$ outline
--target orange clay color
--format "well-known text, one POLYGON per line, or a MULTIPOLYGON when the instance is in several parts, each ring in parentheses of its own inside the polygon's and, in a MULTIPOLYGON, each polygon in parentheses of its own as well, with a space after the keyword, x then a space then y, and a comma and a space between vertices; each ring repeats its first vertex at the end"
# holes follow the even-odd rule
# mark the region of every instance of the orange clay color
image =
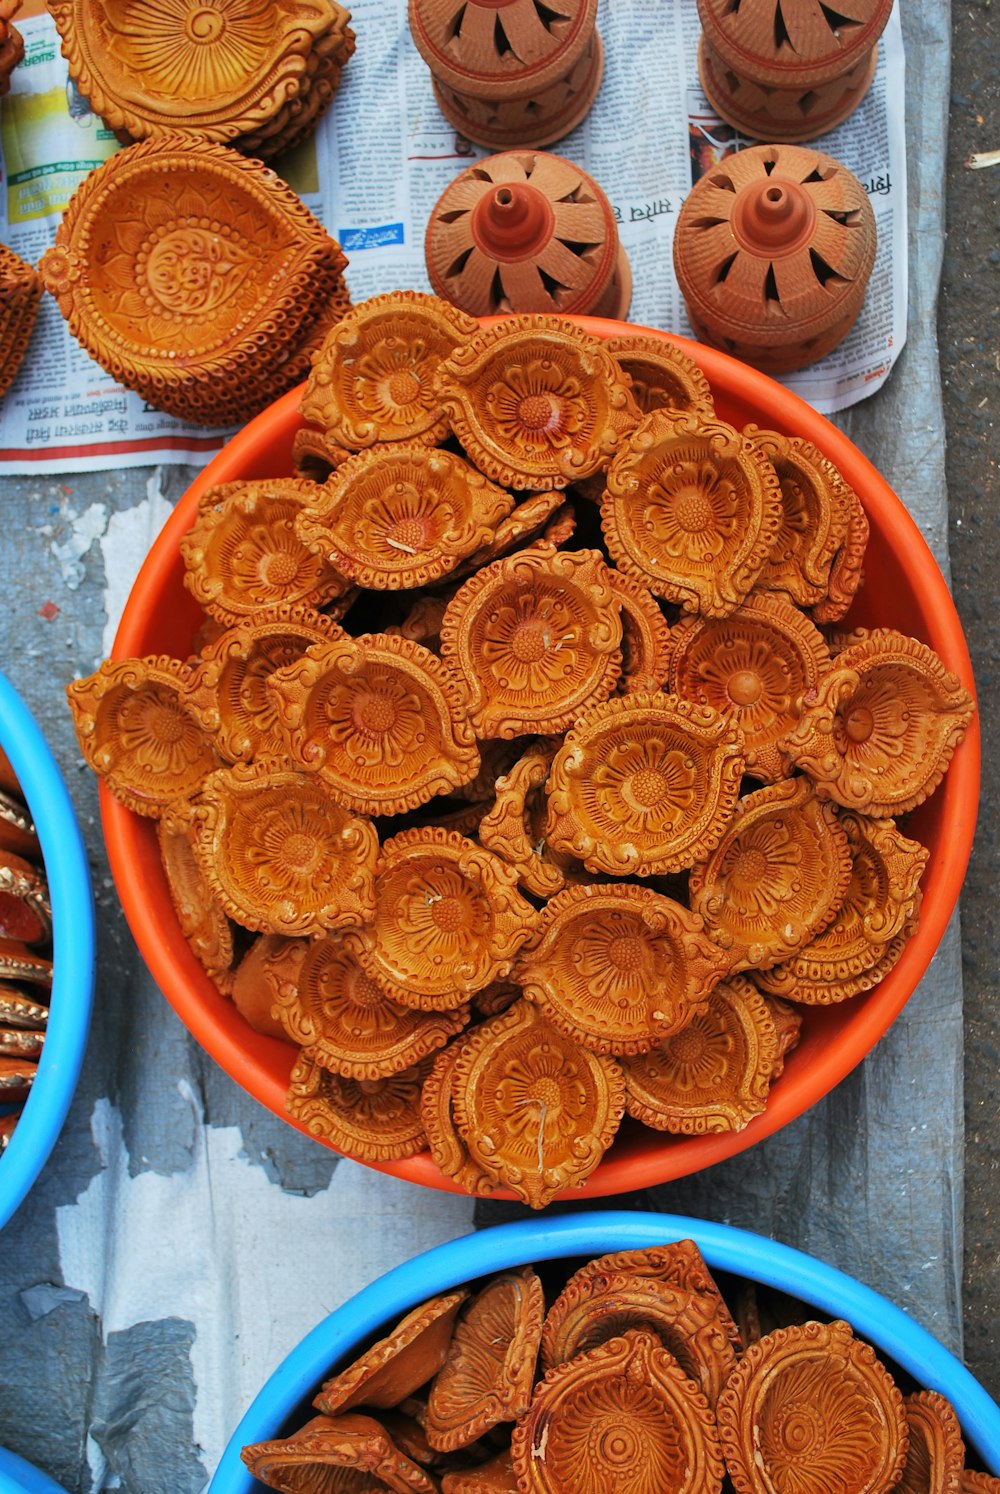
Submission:
MULTIPOLYGON (((472 1158, 456 1126, 453 1107, 455 1074, 458 1058, 468 1045, 471 1034, 477 1029, 468 1029, 437 1053, 421 1090, 421 1112, 431 1156, 442 1175, 453 1180, 462 1191, 474 1196, 489 1196, 499 1187, 499 1177, 495 1170, 472 1158)), ((520 988, 514 988, 514 999, 520 998, 520 988)), ((500 1013, 486 1011, 487 1018, 500 1013)), ((500 1009, 505 1011, 510 1002, 500 1009)))
POLYGON ((232 980, 232 1000, 242 1017, 255 1032, 287 1042, 285 1030, 277 1015, 278 994, 283 985, 295 980, 309 945, 308 939, 279 935, 258 935, 239 964, 232 980))
POLYGON ((621 608, 622 635, 622 670, 617 687, 618 694, 655 691, 665 684, 667 676, 670 630, 658 603, 646 586, 633 577, 615 569, 609 569, 612 591, 621 608))
POLYGON ((194 853, 187 803, 179 816, 168 814, 157 826, 158 841, 175 913, 182 932, 193 952, 211 977, 224 985, 231 977, 234 955, 232 930, 226 913, 209 886, 194 853))
POLYGON ((478 832, 480 842, 514 868, 520 881, 528 891, 542 898, 549 898, 567 886, 568 881, 577 880, 582 870, 580 863, 554 852, 547 844, 538 820, 544 819, 545 799, 543 791, 548 779, 555 748, 537 743, 496 781, 494 802, 479 821, 478 832))
POLYGON ((662 407, 678 411, 692 411, 712 420, 716 414, 710 384, 697 362, 676 343, 665 337, 626 332, 608 338, 605 345, 631 380, 631 391, 643 415, 662 407))
POLYGON ((419 1109, 421 1086, 428 1062, 380 1079, 351 1080, 320 1065, 308 1050, 302 1050, 292 1072, 286 1104, 289 1113, 298 1120, 309 1134, 324 1141, 346 1156, 362 1162, 384 1162, 412 1156, 427 1146, 419 1109))
MULTIPOLYGON (((13 382, 25 355, 34 325, 42 292, 42 282, 34 268, 4 245, 0 245, 0 399, 13 382)), ((0 95, 3 91, 3 23, 0 19, 0 95)))
POLYGON ((929 1489, 937 1489, 949 1494, 961 1494, 965 1449, 959 1422, 951 1403, 941 1394, 934 1391, 917 1391, 904 1398, 908 1437, 907 1459, 901 1479, 894 1489, 894 1494, 918 1494, 929 1489))
POLYGON ((347 1367, 325 1382, 313 1403, 316 1408, 328 1415, 339 1415, 359 1405, 380 1409, 395 1407, 430 1380, 443 1367, 458 1312, 470 1295, 467 1289, 459 1288, 427 1300, 406 1314, 385 1337, 381 1338, 347 1367))
POLYGON ((290 1438, 248 1445, 240 1455, 254 1477, 272 1488, 304 1494, 359 1494, 388 1489, 406 1490, 410 1494, 437 1494, 437 1484, 425 1470, 401 1453, 378 1420, 360 1413, 350 1413, 333 1418, 318 1415, 290 1438))

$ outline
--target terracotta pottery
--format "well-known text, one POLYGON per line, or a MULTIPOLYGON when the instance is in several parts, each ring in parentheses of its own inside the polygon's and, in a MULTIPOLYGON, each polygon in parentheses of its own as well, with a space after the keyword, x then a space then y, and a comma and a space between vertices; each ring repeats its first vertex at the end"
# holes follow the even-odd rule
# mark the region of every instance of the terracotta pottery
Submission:
POLYGON ((217 984, 226 985, 234 962, 233 934, 226 912, 208 884, 193 850, 191 830, 188 815, 176 818, 169 815, 157 824, 157 839, 172 902, 182 933, 201 964, 217 984))
POLYGON ((52 0, 51 8, 71 77, 105 123, 128 142, 178 131, 191 137, 250 148, 259 156, 276 154, 304 112, 310 126, 335 90, 340 67, 354 51, 348 12, 331 0, 213 0, 128 0, 112 7, 101 0, 52 0), (316 80, 319 72, 334 85, 326 96, 316 80))
MULTIPOLYGON (((444 1175, 454 1179, 461 1190, 474 1197, 491 1195, 499 1185, 498 1173, 483 1163, 473 1160, 456 1124, 453 1107, 455 1076, 458 1058, 468 1044, 474 1028, 462 1034, 435 1056, 432 1066, 424 1082, 421 1095, 421 1112, 429 1149, 436 1163, 444 1175)), ((520 988, 514 988, 516 1000, 520 998, 520 988)), ((500 1013, 484 1013, 488 1016, 500 1013)))
POLYGON ((428 1061, 381 1079, 359 1080, 343 1077, 322 1066, 305 1049, 293 1068, 286 1100, 286 1109, 311 1136, 320 1138, 347 1156, 366 1163, 383 1163, 415 1155, 427 1146, 419 1108, 420 1092, 428 1061))
POLYGON ((540 539, 544 539, 548 528, 564 508, 564 492, 558 491, 545 491, 522 500, 498 526, 491 541, 453 569, 447 579, 451 582, 459 581, 478 574, 484 567, 514 551, 530 548, 540 539))
MULTIPOLYGON (((13 382, 25 355, 34 325, 42 290, 42 282, 34 268, 5 246, 0 243, 0 399, 13 382)), ((0 96, 4 92, 2 64, 2 20, 0 20, 0 96)), ((2 16, 2 0, 0 0, 0 16, 2 16)))
POLYGON ((45 1033, 41 1031, 18 1028, 7 1028, 0 1025, 0 1056, 37 1061, 44 1047, 45 1033))
POLYGON ((667 676, 669 643, 669 627, 659 605, 648 589, 633 577, 611 567, 609 573, 613 593, 621 609, 622 637, 622 668, 616 691, 623 694, 654 691, 664 685, 667 676))
POLYGON ((29 945, 45 945, 52 935, 52 912, 46 880, 40 871, 29 862, 9 851, 0 851, 0 937, 15 939, 29 945))
POLYGON ((287 1041, 285 1030, 275 1013, 278 992, 282 983, 295 975, 301 965, 310 941, 305 939, 275 935, 261 935, 256 937, 233 974, 230 993, 235 1007, 254 1030, 267 1036, 287 1041))
POLYGON ((309 136, 337 92, 343 68, 355 51, 355 35, 347 23, 351 14, 335 6, 340 14, 332 29, 317 40, 306 61, 306 71, 300 83, 300 94, 279 109, 265 127, 239 136, 234 143, 243 152, 269 160, 291 150, 309 136))
POLYGON ((255 1477, 276 1490, 314 1491, 318 1494, 364 1494, 381 1489, 405 1490, 412 1494, 437 1494, 437 1484, 424 1470, 399 1451, 380 1422, 371 1417, 355 1412, 335 1417, 317 1416, 291 1438, 246 1446, 240 1456, 255 1477))
POLYGON ((480 842, 514 868, 521 883, 532 893, 541 898, 549 898, 566 887, 569 881, 578 880, 583 869, 578 861, 555 852, 548 845, 543 832, 545 797, 543 791, 548 779, 555 748, 536 744, 496 781, 494 800, 479 822, 478 831, 480 842))
POLYGON ((853 111, 869 88, 876 66, 876 45, 892 10, 892 0, 852 0, 840 13, 823 5, 781 4, 779 0, 746 0, 735 7, 726 0, 697 0, 703 30, 699 50, 699 72, 706 95, 720 116, 742 133, 760 140, 785 142, 813 139, 830 131, 853 111))
POLYGON ((961 1494, 965 1452, 959 1421, 949 1401, 940 1393, 932 1391, 918 1391, 904 1398, 908 1438, 907 1458, 901 1479, 893 1489, 892 1494, 961 1494))
POLYGON ((299 426, 293 439, 291 458, 293 473, 296 477, 307 479, 317 484, 323 484, 330 475, 350 454, 347 449, 327 439, 322 432, 307 426, 299 426))
POLYGON ((42 860, 41 848, 31 815, 20 797, 0 791, 0 850, 12 852, 40 864, 42 860))
POLYGON ((10 985, 2 985, 0 989, 0 1022, 6 1027, 20 1027, 28 1029, 44 1030, 47 1026, 49 1010, 47 1006, 39 1003, 31 996, 10 985))
POLYGON ((632 278, 627 256, 619 241, 613 209, 597 182, 577 166, 557 155, 511 151, 476 162, 451 181, 432 210, 425 235, 425 259, 434 292, 476 316, 534 312, 625 317, 631 300, 632 278))
POLYGON ((432 73, 436 100, 447 120, 466 138, 496 150, 516 146, 544 147, 571 131, 586 115, 599 87, 603 70, 603 50, 596 30, 597 0, 554 0, 541 7, 532 0, 409 0, 409 20, 414 42, 432 73))
POLYGON ((1000 1478, 981 1472, 965 1469, 962 1474, 961 1494, 1000 1494, 1000 1478))
POLYGON ((732 1374, 717 1406, 718 1423, 727 1469, 737 1494, 759 1494, 767 1488, 836 1488, 839 1494, 873 1494, 893 1488, 903 1471, 908 1436, 902 1396, 870 1346, 855 1338, 847 1322, 811 1323, 776 1330, 749 1347, 732 1374))
POLYGON ((714 401, 707 378, 695 361, 677 346, 660 337, 641 333, 624 333, 607 338, 605 345, 631 380, 632 394, 644 416, 659 408, 696 412, 710 419, 715 418, 714 401))
POLYGON ((11 72, 24 58, 24 45, 21 33, 11 24, 13 16, 20 10, 21 0, 0 0, 0 97, 9 92, 11 72))
POLYGON ((441 1481, 441 1494, 518 1494, 518 1484, 509 1449, 505 1449, 489 1462, 473 1469, 452 1470, 444 1474, 441 1481))
POLYGON ((781 144, 752 147, 727 157, 697 183, 685 200, 676 221, 673 248, 675 274, 697 337, 767 372, 785 372, 806 366, 825 356, 844 339, 860 313, 876 253, 876 222, 866 191, 858 179, 835 159, 810 148, 781 144))
MULTIPOLYGON (((19 1106, 0 1115, 0 1156, 4 1153, 11 1140, 18 1121, 22 1113, 23 1107, 19 1106)), ((511 1487, 516 1492, 516 1482, 511 1487)))
POLYGON ((762 991, 765 1006, 776 1029, 778 1045, 771 1076, 772 1082, 779 1078, 784 1069, 785 1058, 799 1043, 803 1015, 789 1002, 762 991))
POLYGON ((719 1436, 709 1404, 669 1351, 650 1333, 630 1331, 548 1371, 536 1390, 527 1415, 514 1428, 511 1451, 522 1494, 562 1494, 569 1490, 627 1490, 642 1494, 720 1494, 724 1472, 719 1436))
POLYGON ((52 985, 52 961, 34 952, 19 941, 0 937, 0 982, 13 982, 19 987, 26 985, 46 991, 50 990, 52 985))
POLYGON ((38 264, 45 287, 55 296, 74 336, 106 371, 160 409, 200 424, 226 425, 248 418, 299 380, 304 371, 296 358, 334 294, 346 261, 338 246, 290 189, 259 162, 212 143, 169 134, 120 151, 88 175, 69 201, 52 247, 38 264))
POLYGON ((430 1380, 444 1364, 457 1313, 469 1296, 467 1288, 459 1288, 424 1302, 405 1316, 388 1335, 379 1340, 346 1368, 324 1383, 313 1403, 324 1414, 339 1415, 361 1405, 376 1408, 395 1407, 430 1380))
POLYGON ((23 1056, 9 1056, 0 1054, 0 1101, 5 1107, 9 1104, 17 1105, 25 1100, 37 1075, 37 1065, 33 1059, 23 1056))

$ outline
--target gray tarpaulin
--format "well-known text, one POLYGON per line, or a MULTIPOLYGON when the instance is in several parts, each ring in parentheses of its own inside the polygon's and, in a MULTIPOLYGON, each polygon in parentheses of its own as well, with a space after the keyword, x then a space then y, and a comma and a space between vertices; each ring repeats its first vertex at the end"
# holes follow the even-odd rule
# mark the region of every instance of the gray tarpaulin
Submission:
MULTIPOLYGON (((0 559, 5 604, 0 627, 1 665, 46 727, 85 829, 97 892, 100 938, 94 1025, 83 1075, 65 1130, 39 1183, 0 1238, 0 1442, 44 1468, 71 1492, 121 1488, 139 1494, 194 1494, 204 1486, 227 1436, 263 1379, 308 1328, 366 1281, 417 1250, 471 1227, 471 1203, 387 1179, 336 1158, 262 1110, 201 1053, 154 986, 132 946, 108 875, 92 777, 81 765, 63 698, 64 683, 106 654, 122 587, 189 476, 178 469, 2 481, 0 559), (50 621, 38 614, 49 599, 60 609, 50 621)), ((880 1289, 958 1349, 962 1200, 962 1044, 959 936, 956 922, 919 990, 880 1046, 833 1095, 775 1137, 733 1161, 628 1201, 733 1222, 806 1248, 880 1289)), ((946 0, 908 0, 903 16, 907 69, 910 253, 909 342, 886 389, 842 418, 843 427, 885 473, 946 565, 947 508, 935 319, 943 230, 950 17, 946 0)))

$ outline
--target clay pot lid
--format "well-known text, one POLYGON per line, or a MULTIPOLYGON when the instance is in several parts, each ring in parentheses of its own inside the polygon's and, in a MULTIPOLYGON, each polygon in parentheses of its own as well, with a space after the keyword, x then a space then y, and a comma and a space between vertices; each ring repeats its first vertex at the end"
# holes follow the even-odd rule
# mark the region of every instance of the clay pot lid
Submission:
POLYGON ((846 834, 852 860, 850 881, 843 901, 833 921, 792 958, 754 977, 764 989, 808 1005, 829 1005, 869 989, 885 974, 885 959, 904 944, 914 925, 920 902, 919 883, 929 857, 927 848, 904 836, 891 819, 875 819, 845 810, 838 815, 838 823, 846 834))
POLYGON ((721 1489, 725 1468, 711 1407, 669 1351, 650 1333, 630 1331, 548 1371, 537 1388, 527 1415, 516 1425, 512 1439, 512 1458, 524 1494, 561 1494, 565 1489, 618 1488, 641 1494, 707 1494, 721 1489))
POLYGON ((619 367, 600 341, 571 322, 551 315, 533 314, 508 317, 469 340, 440 365, 434 381, 441 404, 469 459, 495 481, 516 489, 549 490, 590 475, 606 464, 638 420, 638 411, 619 367))
POLYGON ((316 777, 265 759, 253 764, 236 764, 208 776, 192 816, 195 832, 194 849, 206 878, 228 915, 247 929, 295 936, 321 934, 324 930, 359 926, 372 916, 378 838, 371 824, 340 807, 316 777))
POLYGON ((709 419, 715 418, 714 401, 708 381, 698 364, 678 346, 662 337, 639 333, 626 333, 607 338, 605 345, 629 377, 633 396, 644 416, 659 408, 696 412, 709 419))
POLYGON ((0 982, 12 982, 19 986, 27 985, 32 988, 51 989, 53 975, 53 965, 51 960, 35 952, 19 941, 0 936, 0 982))
POLYGON ((510 514, 515 504, 512 495, 487 480, 478 470, 452 453, 409 442, 398 442, 357 453, 339 467, 302 513, 296 529, 303 541, 332 567, 364 587, 379 590, 419 588, 443 578, 461 561, 492 541, 498 525, 510 514))
POLYGON ((175 818, 169 814, 157 824, 157 840, 172 905, 184 938, 207 973, 225 983, 234 963, 233 933, 227 915, 208 883, 194 853, 192 832, 187 814, 175 818))
POLYGON ((233 973, 229 993, 239 1013, 253 1030, 285 1042, 289 1041, 284 1028, 275 1011, 277 994, 282 984, 295 979, 309 945, 306 938, 267 934, 256 936, 233 973))
POLYGON ((376 878, 374 919, 366 932, 361 957, 366 970, 396 1001, 425 1010, 447 1010, 462 1004, 469 995, 509 973, 516 952, 534 930, 537 915, 517 890, 516 873, 498 858, 458 833, 431 826, 401 832, 383 844, 376 878))
MULTIPOLYGON (((422 1087, 421 1112, 429 1149, 435 1163, 444 1175, 453 1179, 460 1189, 474 1196, 488 1196, 500 1185, 497 1172, 473 1160, 456 1126, 453 1108, 455 1071, 459 1055, 467 1044, 473 1028, 462 1033, 437 1054, 422 1087)), ((515 987, 515 999, 520 996, 520 989, 515 987)))
POLYGON ((306 1494, 373 1494, 380 1490, 405 1490, 412 1494, 437 1494, 437 1482, 422 1468, 398 1450, 380 1421, 357 1412, 334 1417, 316 1416, 290 1438, 248 1445, 241 1450, 241 1457, 253 1476, 272 1488, 306 1494))
POLYGON ((832 80, 851 70, 872 51, 888 21, 893 0, 850 0, 837 11, 822 4, 781 4, 781 0, 743 0, 734 7, 729 0, 698 0, 698 11, 706 41, 732 69, 763 85, 804 89, 832 80))
POLYGON ((470 1156, 532 1208, 542 1208, 565 1188, 583 1183, 593 1172, 616 1134, 625 1107, 624 1080, 616 1060, 590 1052, 559 1031, 539 1009, 523 1000, 467 1033, 458 1056, 453 1081, 454 1123, 470 1156))
POLYGON ((306 422, 320 429, 330 441, 356 452, 382 441, 416 440, 433 447, 446 437, 449 428, 433 386, 438 364, 475 334, 479 325, 464 312, 437 297, 408 290, 382 294, 359 304, 333 329, 316 358, 300 406, 306 422))
POLYGON ((373 634, 352 638, 346 635, 313 646, 306 655, 269 677, 268 692, 277 709, 291 762, 317 775, 336 800, 359 814, 400 814, 470 781, 480 768, 480 758, 462 693, 446 667, 429 650, 400 636, 373 634))
POLYGON ((782 745, 792 763, 810 776, 822 796, 875 817, 900 815, 922 803, 937 787, 976 709, 973 698, 928 646, 891 629, 875 629, 837 655, 835 666, 819 687, 818 695, 782 745))
POLYGON ((701 919, 673 901, 639 885, 575 886, 557 894, 542 911, 539 933, 519 959, 514 973, 528 1000, 535 1002, 558 1028, 595 1052, 617 1055, 645 1052, 682 1028, 705 1007, 712 987, 728 972, 728 956, 704 934, 701 919))
MULTIPOLYGON (((35 269, 6 246, 0 244, 0 398, 13 382, 25 354, 35 321, 42 290, 42 281, 35 269)), ((3 23, 0 19, 0 95, 4 93, 3 54, 3 23)))
POLYGON ((119 801, 138 814, 157 817, 173 802, 196 794, 218 761, 210 739, 186 704, 186 691, 191 672, 178 660, 164 656, 104 662, 92 676, 71 682, 66 689, 79 744, 85 759, 119 801))
POLYGON ((448 606, 441 628, 441 656, 464 680, 471 722, 478 736, 511 738, 532 733, 548 733, 563 730, 592 705, 610 696, 620 674, 621 615, 603 558, 598 551, 559 552, 546 546, 497 561, 463 584, 448 606))
POLYGON ((15 1027, 31 1030, 45 1030, 48 1024, 49 1010, 48 1006, 40 1003, 31 996, 13 986, 4 985, 0 987, 0 1023, 8 1028, 15 1027))
POLYGON ((428 1397, 425 1430, 431 1447, 446 1452, 465 1447, 498 1423, 513 1421, 526 1412, 531 1398, 544 1312, 542 1283, 530 1265, 496 1276, 465 1304, 458 1317, 444 1363, 434 1379, 428 1397))
POLYGON ((870 1346, 855 1338, 847 1322, 811 1323, 779 1329, 749 1346, 730 1378, 717 1407, 718 1425, 727 1468, 737 1494, 757 1494, 766 1480, 808 1489, 818 1481, 845 1494, 871 1494, 895 1487, 905 1464, 907 1431, 902 1396, 870 1346))
POLYGON ((745 741, 746 772, 765 782, 776 782, 787 775, 779 744, 801 716, 803 697, 808 700, 832 665, 824 637, 802 612, 776 594, 750 595, 735 611, 723 618, 683 618, 670 632, 666 688, 672 693, 715 709, 740 728, 745 741))
POLYGON ((346 931, 311 940, 294 975, 276 982, 272 1004, 289 1039, 307 1050, 316 1062, 347 1078, 358 1080, 381 1079, 413 1066, 443 1046, 469 1022, 468 1005, 443 1013, 426 1013, 402 1006, 389 998, 363 968, 360 961, 360 940, 354 932, 346 931))
POLYGON ((630 302, 631 274, 617 234, 613 209, 596 181, 575 164, 551 153, 511 151, 483 159, 459 174, 444 191, 430 214, 425 239, 425 257, 433 290, 475 316, 544 312, 564 315, 593 313, 623 318, 630 302))
POLYGON ((695 329, 704 339, 732 351, 751 348, 756 366, 785 372, 817 360, 844 337, 860 311, 876 251, 876 220, 863 185, 840 162, 811 148, 780 144, 752 147, 727 157, 689 192, 677 218, 673 244, 675 273, 695 329))
POLYGON ((356 1161, 378 1164, 414 1156, 426 1148, 426 1138, 420 1114, 420 1090, 429 1065, 427 1061, 384 1078, 359 1080, 344 1077, 319 1064, 308 1049, 302 1051, 292 1072, 284 1109, 305 1131, 356 1161))
POLYGON ((713 988, 706 1013, 695 1016, 685 1029, 648 1054, 621 1059, 626 1081, 627 1112, 654 1129, 688 1136, 740 1130, 765 1109, 777 1052, 777 1034, 764 1000, 746 978, 733 975, 713 988))
POLYGON ((313 1404, 322 1412, 332 1415, 342 1414, 359 1405, 377 1408, 387 1408, 397 1406, 433 1377, 443 1365, 458 1311, 469 1296, 469 1291, 463 1287, 429 1299, 404 1316, 386 1336, 380 1339, 347 1367, 325 1381, 313 1404))
POLYGON ((458 91, 485 98, 501 100, 529 96, 564 78, 590 44, 596 23, 598 0, 550 0, 542 7, 533 0, 409 0, 409 23, 414 42, 436 79, 458 91))
POLYGON ((924 1494, 928 1491, 938 1491, 942 1494, 961 1494, 965 1449, 957 1416, 949 1401, 940 1393, 932 1391, 919 1391, 905 1397, 903 1402, 908 1432, 908 1448, 905 1466, 899 1482, 894 1488, 894 1494, 924 1494))
POLYGON ((576 880, 583 870, 579 862, 553 851, 547 844, 539 822, 544 819, 545 807, 544 787, 547 782, 556 747, 535 744, 496 781, 494 801, 480 820, 478 831, 480 842, 514 868, 521 883, 532 893, 541 898, 548 898, 565 888, 570 880, 576 880))
POLYGON ((265 685, 273 673, 300 658, 311 646, 343 635, 339 626, 307 604, 285 604, 274 609, 258 622, 245 621, 223 631, 216 640, 202 650, 187 694, 188 706, 213 739, 217 752, 228 761, 281 756, 286 750, 276 711, 265 685))
POLYGON ((194 525, 180 540, 185 586, 205 609, 227 625, 248 621, 257 624, 261 613, 297 602, 318 607, 344 593, 349 583, 320 556, 313 555, 296 533, 296 518, 313 496, 315 485, 299 479, 281 478, 221 484, 208 489, 200 500, 194 525))
POLYGON ((719 617, 736 608, 757 580, 781 527, 782 515, 780 484, 772 466, 745 436, 727 423, 663 409, 648 414, 610 465, 602 508, 602 527, 613 562, 656 594, 689 610, 719 617))
POLYGON ((51 936, 52 928, 52 910, 46 879, 35 866, 11 851, 0 850, 0 937, 12 938, 29 945, 45 945, 51 936))
POLYGON ((691 908, 703 918, 709 935, 728 952, 732 970, 766 969, 802 949, 833 920, 847 892, 851 871, 850 846, 832 805, 819 800, 808 780, 800 777, 772 784, 740 799, 731 821, 709 856, 692 869, 689 882, 691 908))
POLYGON ((621 876, 666 874, 690 866, 719 841, 735 807, 744 765, 741 733, 717 712, 670 695, 637 693, 593 707, 568 734, 550 773, 547 836, 556 849, 581 859, 591 871, 621 876))

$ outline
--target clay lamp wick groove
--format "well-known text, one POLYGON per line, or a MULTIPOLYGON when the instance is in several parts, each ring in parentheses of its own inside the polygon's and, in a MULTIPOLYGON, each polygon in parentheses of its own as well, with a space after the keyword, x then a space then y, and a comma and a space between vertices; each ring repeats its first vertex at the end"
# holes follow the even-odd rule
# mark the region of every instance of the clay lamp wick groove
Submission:
POLYGON ((495 191, 482 197, 470 216, 470 232, 477 248, 492 258, 506 262, 514 262, 537 255, 551 239, 555 230, 555 216, 552 206, 543 193, 527 182, 509 182, 498 186, 495 191))

